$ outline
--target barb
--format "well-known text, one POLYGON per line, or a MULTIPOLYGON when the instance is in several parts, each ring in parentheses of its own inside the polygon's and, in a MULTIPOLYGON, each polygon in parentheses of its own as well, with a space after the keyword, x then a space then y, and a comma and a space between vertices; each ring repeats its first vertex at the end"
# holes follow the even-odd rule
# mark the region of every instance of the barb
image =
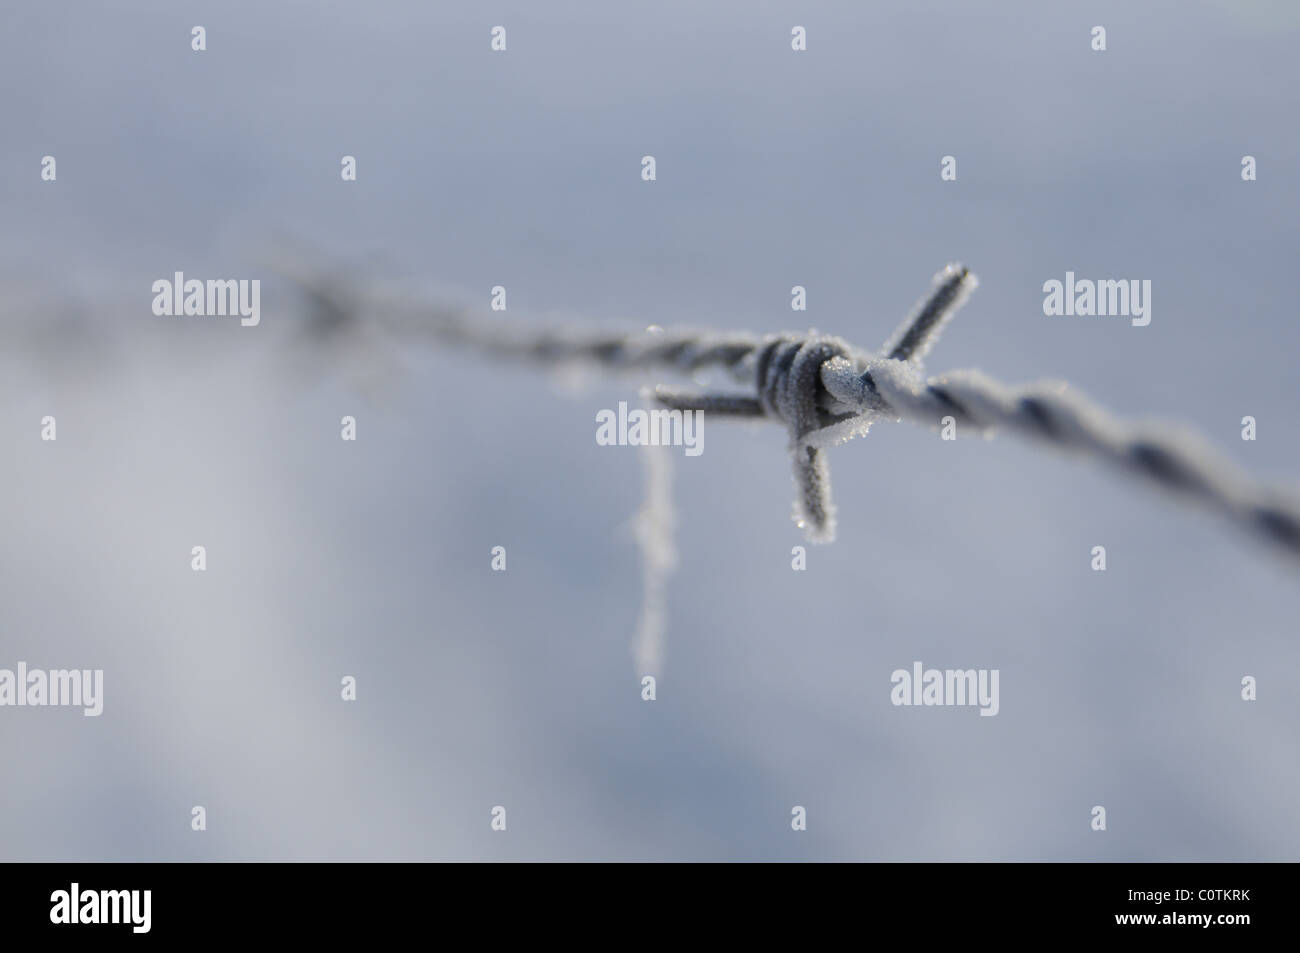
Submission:
MULTIPOLYGON (((372 312, 393 330, 426 332, 441 342, 475 346, 494 354, 545 363, 588 361, 623 370, 661 369, 688 374, 707 368, 718 368, 751 389, 745 393, 716 392, 690 393, 657 387, 656 400, 671 409, 699 409, 711 415, 777 420, 787 426, 797 492, 795 518, 811 541, 830 542, 837 526, 825 450, 863 434, 878 420, 904 421, 937 429, 951 416, 960 434, 988 434, 1002 428, 1026 439, 1106 461, 1168 493, 1220 511, 1241 526, 1300 557, 1300 502, 1293 493, 1274 490, 1245 477, 1199 438, 1179 428, 1125 425, 1059 381, 1009 387, 971 369, 926 378, 920 363, 944 326, 977 285, 975 276, 961 265, 950 265, 935 276, 933 290, 876 354, 859 350, 838 338, 804 332, 760 336, 688 330, 650 334, 613 334, 562 329, 534 331, 464 312, 387 304, 372 312)), ((338 321, 334 310, 324 308, 322 320, 338 321)))
POLYGON ((667 579, 676 568, 677 556, 674 542, 676 519, 671 490, 673 461, 668 447, 648 446, 641 449, 645 476, 645 500, 633 524, 642 559, 642 605, 637 622, 632 654, 639 674, 659 675, 663 671, 665 635, 667 628, 667 579))

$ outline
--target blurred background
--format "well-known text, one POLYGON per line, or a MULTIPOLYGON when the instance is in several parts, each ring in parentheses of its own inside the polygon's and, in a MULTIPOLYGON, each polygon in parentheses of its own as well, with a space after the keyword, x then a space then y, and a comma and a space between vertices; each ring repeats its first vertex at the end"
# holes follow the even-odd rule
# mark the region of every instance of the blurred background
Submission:
POLYGON ((1119 414, 1185 421, 1256 476, 1300 483, 1295 302, 1300 11, 1288 2, 803 3, 383 2, 364 4, 122 2, 110 10, 17 1, 1 13, 0 439, 7 449, 0 506, 0 667, 103 668, 104 715, 30 708, 0 710, 0 860, 1295 860, 1300 853, 1298 568, 1228 525, 1102 469, 1003 439, 947 443, 918 428, 885 426, 831 453, 841 537, 792 572, 791 482, 782 428, 707 422, 702 456, 674 455, 679 565, 669 584, 666 659, 655 703, 643 702, 630 648, 641 601, 641 566, 630 523, 644 495, 639 450, 595 445, 595 412, 636 397, 637 383, 597 378, 575 393, 543 372, 360 333, 327 342, 307 332, 302 299, 266 265, 289 251, 348 281, 390 280, 479 307, 504 284, 512 319, 774 331, 811 326, 877 348, 948 260, 971 265, 981 286, 928 358, 931 372, 975 366, 1009 383, 1062 377, 1119 414), (999 668, 1001 712, 891 706, 889 673, 918 659, 931 668, 999 668), (153 315, 151 282, 180 270, 195 278, 263 278, 261 322, 153 315), (1152 280, 1152 321, 1044 317, 1042 283, 1065 275, 1152 280), (808 288, 807 314, 789 311, 794 284, 808 288), (1259 678, 1259 701, 1240 700, 1242 676, 1259 678), (508 831, 489 830, 492 806, 508 808, 508 831), (940 182, 941 156, 956 156, 958 180, 940 182), (1257 157, 1258 182, 1241 181, 1241 156, 1257 157), (190 571, 192 546, 207 546, 207 572, 190 571), (357 182, 340 180, 341 156, 357 157, 357 182), (339 440, 343 415, 357 417, 357 442, 339 440), (42 416, 58 418, 57 442, 40 440, 42 416), (808 831, 791 831, 792 806, 807 807, 808 831), (807 28, 807 52, 791 52, 792 26, 807 28), (1239 439, 1244 415, 1257 417, 1258 441, 1239 439), (1090 50, 1092 26, 1107 28, 1107 52, 1090 50), (42 156, 57 158, 57 182, 40 180, 42 156), (1090 830, 1092 806, 1107 807, 1107 831, 1090 830), (1107 547, 1108 571, 1090 570, 1094 545, 1107 547), (496 24, 507 27, 507 52, 488 48, 496 24), (495 545, 507 547, 507 572, 489 570, 495 545), (340 700, 342 676, 357 678, 357 701, 340 700), (190 830, 192 806, 207 808, 207 831, 190 830), (645 154, 657 157, 657 182, 640 179, 645 154), (207 51, 190 50, 192 26, 206 28, 207 51))

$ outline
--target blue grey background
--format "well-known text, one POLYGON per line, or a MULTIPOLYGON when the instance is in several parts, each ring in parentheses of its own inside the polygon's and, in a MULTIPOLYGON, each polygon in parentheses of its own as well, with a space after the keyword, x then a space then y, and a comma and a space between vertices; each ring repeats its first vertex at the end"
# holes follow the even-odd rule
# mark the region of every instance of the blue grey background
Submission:
POLYGON ((302 332, 302 308, 264 263, 287 248, 361 281, 383 276, 482 306, 493 284, 508 286, 511 318, 778 330, 811 326, 877 347, 948 260, 965 261, 982 285, 926 362, 935 371, 975 366, 1009 382, 1063 377, 1119 413, 1183 420, 1259 476, 1300 481, 1294 354, 1300 13, 1288 2, 1093 4, 436 2, 53 5, 18 0, 1 13, 0 437, 8 449, 0 505, 0 664, 105 669, 105 711, 0 709, 0 858, 24 860, 677 859, 782 860, 1295 860, 1300 853, 1298 569, 1230 527, 1101 469, 1003 439, 948 443, 923 430, 883 425, 831 454, 841 538, 792 573, 791 486, 782 429, 707 423, 703 456, 676 459, 680 565, 670 584, 667 660, 656 703, 643 703, 629 649, 640 601, 640 562, 628 525, 643 494, 637 450, 595 446, 594 412, 636 395, 636 382, 599 380, 573 395, 547 374, 409 343, 401 352, 317 348, 302 332), (150 283, 179 269, 194 277, 264 277, 261 327, 152 315, 150 283), (1001 713, 892 707, 889 674, 912 664, 1001 669, 1001 713), (1065 274, 1153 281, 1152 323, 1043 316, 1041 283, 1065 274), (378 392, 357 382, 370 358, 404 363, 378 392), (808 287, 808 313, 788 309, 793 284, 808 287), (507 26, 508 52, 489 52, 492 25, 507 26), (355 445, 338 439, 343 414, 360 421, 355 445), (341 155, 357 156, 359 181, 340 181, 341 155), (641 155, 657 156, 658 182, 640 181, 641 155), (43 415, 58 416, 57 443, 38 439, 43 415), (490 808, 508 807, 508 832, 489 830, 490 808), (939 181, 942 155, 957 156, 958 181, 939 181), (507 546, 508 572, 489 571, 493 545, 507 546), (790 51, 792 25, 808 28, 808 52, 790 51), (190 572, 194 544, 208 547, 208 572, 190 572), (1238 698, 1245 674, 1259 678, 1258 702, 1238 698), (1092 546, 1107 546, 1109 570, 1089 570, 1092 546), (191 806, 207 807, 208 831, 190 831, 191 806), (1259 181, 1240 180, 1244 154, 1258 157, 1259 181), (355 704, 338 698, 345 674, 359 679, 355 704), (192 25, 206 26, 208 51, 190 51, 192 25), (1093 25, 1106 26, 1109 50, 1089 50, 1093 25), (794 804, 808 808, 808 831, 789 829, 794 804), (1259 440, 1240 440, 1242 416, 1258 418, 1259 440), (57 183, 38 178, 45 154, 57 157, 57 183), (1088 827, 1095 804, 1108 808, 1108 831, 1088 827))

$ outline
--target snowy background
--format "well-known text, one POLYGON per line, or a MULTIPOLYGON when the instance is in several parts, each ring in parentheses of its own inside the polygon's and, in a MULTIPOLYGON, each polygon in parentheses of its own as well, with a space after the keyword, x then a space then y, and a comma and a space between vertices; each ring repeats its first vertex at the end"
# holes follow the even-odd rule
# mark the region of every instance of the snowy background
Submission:
POLYGON ((1298 568, 1226 525, 1105 471, 1007 440, 943 443, 934 432, 883 425, 831 455, 841 538, 792 572, 791 483, 782 428, 708 422, 703 456, 675 459, 680 565, 670 584, 667 665, 655 703, 643 703, 629 649, 641 598, 639 556, 628 525, 643 497, 639 451, 595 445, 595 412, 636 396, 636 384, 602 380, 574 395, 540 372, 411 345, 381 391, 356 386, 356 354, 314 346, 295 298, 265 268, 267 253, 306 248, 323 269, 439 287, 481 307, 500 283, 519 322, 566 319, 774 331, 811 325, 869 348, 880 344, 948 260, 968 263, 982 284, 926 361, 932 371, 976 366, 1010 383, 1063 377, 1120 414, 1181 419, 1258 476, 1300 481, 1295 302, 1300 12, 1289 2, 1002 4, 436 2, 53 5, 17 0, 0 12, 0 244, 0 438, 7 449, 0 506, 0 666, 104 668, 106 710, 0 709, 0 860, 373 859, 1296 860, 1300 855, 1298 568), (150 284, 179 270, 198 278, 264 277, 260 328, 222 319, 154 317, 150 284), (937 668, 1000 668, 1001 710, 893 708, 888 676, 916 660, 937 668), (1065 275, 1152 280, 1152 322, 1044 317, 1042 283, 1065 275), (808 313, 789 311, 792 285, 808 287, 808 313), (494 24, 508 28, 508 53, 488 50, 494 24), (942 155, 957 156, 958 181, 939 182, 942 155), (208 572, 190 571, 190 547, 207 546, 208 572), (58 442, 38 439, 43 415, 58 417, 58 442), (493 805, 508 807, 508 832, 488 829, 493 805), (344 414, 358 417, 357 443, 338 439, 344 414), (357 156, 358 182, 340 181, 342 155, 357 156), (790 51, 792 25, 808 28, 808 52, 790 51), (1259 678, 1259 701, 1239 700, 1245 674, 1259 678), (1239 178, 1244 154, 1258 157, 1259 182, 1239 178), (657 157, 658 182, 640 181, 643 154, 657 157), (508 548, 508 572, 489 571, 494 545, 508 548), (1108 571, 1090 571, 1092 546, 1107 546, 1108 571), (808 831, 790 831, 794 804, 808 808, 808 831), (1240 440, 1242 416, 1258 418, 1259 440, 1240 440), (1088 48, 1095 24, 1107 27, 1108 52, 1088 48), (192 25, 207 28, 207 52, 190 51, 192 25), (58 182, 39 180, 45 154, 57 157, 58 182), (208 830, 190 831, 191 806, 207 808, 208 830), (1108 831, 1088 827, 1095 804, 1108 808, 1108 831), (340 701, 339 679, 351 674, 359 700, 340 701))

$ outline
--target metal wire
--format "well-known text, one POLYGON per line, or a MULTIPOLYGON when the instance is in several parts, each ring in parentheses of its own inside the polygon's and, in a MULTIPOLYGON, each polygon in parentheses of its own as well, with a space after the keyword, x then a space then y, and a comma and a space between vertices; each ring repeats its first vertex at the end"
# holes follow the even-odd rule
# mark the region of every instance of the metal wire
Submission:
MULTIPOLYGON (((404 330, 419 330, 444 343, 475 346, 494 355, 548 364, 587 361, 622 370, 667 370, 686 374, 717 367, 748 387, 747 391, 688 393, 659 386, 654 395, 663 406, 711 415, 779 420, 787 427, 797 489, 796 518, 812 542, 834 540, 836 520, 825 450, 864 433, 878 420, 905 421, 933 428, 954 424, 960 436, 1004 430, 1036 442, 1105 461, 1171 494, 1216 509, 1241 526, 1300 558, 1300 501, 1291 493, 1269 488, 1244 476, 1198 437, 1176 426, 1128 426, 1059 381, 1010 388, 973 369, 926 377, 920 363, 940 331, 977 285, 974 275, 961 265, 949 265, 935 276, 933 289, 878 353, 862 351, 835 337, 797 332, 763 336, 690 330, 613 334, 565 328, 532 330, 460 311, 387 306, 370 313, 404 330)), ((318 287, 311 292, 331 330, 338 325, 341 311, 362 318, 355 301, 343 307, 318 287)))

